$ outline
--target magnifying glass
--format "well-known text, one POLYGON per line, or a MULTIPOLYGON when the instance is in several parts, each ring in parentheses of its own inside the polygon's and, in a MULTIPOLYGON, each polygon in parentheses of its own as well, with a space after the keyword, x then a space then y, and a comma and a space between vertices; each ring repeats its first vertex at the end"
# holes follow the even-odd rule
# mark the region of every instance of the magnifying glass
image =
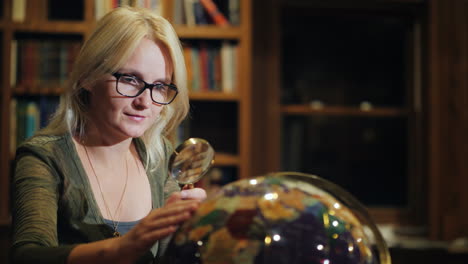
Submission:
POLYGON ((184 186, 184 188, 193 188, 194 184, 202 178, 210 168, 214 162, 214 150, 210 144, 206 140, 199 138, 189 138, 180 145, 179 145, 171 156, 169 162, 169 172, 172 178, 176 180, 180 186, 184 186))

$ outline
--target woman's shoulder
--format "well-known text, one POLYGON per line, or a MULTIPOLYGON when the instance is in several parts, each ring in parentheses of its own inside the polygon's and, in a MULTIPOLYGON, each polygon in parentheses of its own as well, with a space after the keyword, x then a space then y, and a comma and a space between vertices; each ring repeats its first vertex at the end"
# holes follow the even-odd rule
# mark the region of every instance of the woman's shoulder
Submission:
POLYGON ((42 146, 60 144, 66 142, 70 137, 68 133, 63 133, 65 134, 54 135, 50 134, 43 134, 32 136, 32 137, 25 140, 20 146, 21 147, 27 147, 42 146))
POLYGON ((17 150, 17 155, 27 152, 32 152, 46 154, 58 154, 57 150, 64 149, 69 145, 71 138, 68 133, 57 135, 46 135, 42 134, 40 135, 36 135, 28 139, 21 143, 17 150))

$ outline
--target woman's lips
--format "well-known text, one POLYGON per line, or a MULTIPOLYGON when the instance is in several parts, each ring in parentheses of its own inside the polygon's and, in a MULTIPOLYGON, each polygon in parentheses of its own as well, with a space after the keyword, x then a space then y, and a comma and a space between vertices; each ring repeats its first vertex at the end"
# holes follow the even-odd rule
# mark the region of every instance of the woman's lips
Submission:
POLYGON ((146 118, 145 116, 130 114, 126 114, 129 118, 135 121, 139 121, 138 122, 142 121, 146 118))

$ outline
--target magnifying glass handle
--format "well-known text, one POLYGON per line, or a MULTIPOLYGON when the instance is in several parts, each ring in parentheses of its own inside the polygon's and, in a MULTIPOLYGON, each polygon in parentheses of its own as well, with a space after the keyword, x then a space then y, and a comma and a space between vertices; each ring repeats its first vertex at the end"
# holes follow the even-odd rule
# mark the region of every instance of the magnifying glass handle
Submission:
POLYGON ((193 189, 194 188, 194 184, 185 184, 182 189, 193 189))

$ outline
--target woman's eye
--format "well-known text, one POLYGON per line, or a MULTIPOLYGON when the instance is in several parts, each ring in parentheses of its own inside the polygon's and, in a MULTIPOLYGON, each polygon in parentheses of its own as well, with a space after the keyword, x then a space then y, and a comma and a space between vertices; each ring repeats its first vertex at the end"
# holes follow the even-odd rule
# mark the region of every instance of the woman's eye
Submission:
POLYGON ((168 89, 167 88, 166 85, 159 83, 154 86, 154 87, 157 91, 164 92, 168 89))
POLYGON ((134 77, 128 76, 122 76, 121 79, 122 82, 129 84, 134 84, 134 85, 138 84, 138 82, 134 77))

